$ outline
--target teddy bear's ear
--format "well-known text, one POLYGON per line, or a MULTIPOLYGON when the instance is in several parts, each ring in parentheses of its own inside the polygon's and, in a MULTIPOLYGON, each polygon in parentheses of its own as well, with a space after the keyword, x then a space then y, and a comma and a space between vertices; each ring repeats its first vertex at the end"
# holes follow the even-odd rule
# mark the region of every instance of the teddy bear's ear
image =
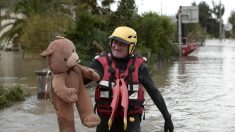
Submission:
POLYGON ((57 47, 56 43, 52 43, 52 45, 48 47, 48 49, 44 51, 40 54, 40 56, 45 57, 50 55, 54 53, 54 50, 55 52, 57 47))

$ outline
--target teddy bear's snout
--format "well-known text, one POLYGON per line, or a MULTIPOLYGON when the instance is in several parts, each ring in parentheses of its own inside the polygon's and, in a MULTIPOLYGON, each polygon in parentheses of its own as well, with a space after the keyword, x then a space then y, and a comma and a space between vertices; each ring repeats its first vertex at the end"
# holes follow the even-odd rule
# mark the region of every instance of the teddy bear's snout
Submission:
POLYGON ((79 57, 76 53, 72 53, 68 59, 67 64, 68 67, 70 68, 74 66, 80 61, 79 57))

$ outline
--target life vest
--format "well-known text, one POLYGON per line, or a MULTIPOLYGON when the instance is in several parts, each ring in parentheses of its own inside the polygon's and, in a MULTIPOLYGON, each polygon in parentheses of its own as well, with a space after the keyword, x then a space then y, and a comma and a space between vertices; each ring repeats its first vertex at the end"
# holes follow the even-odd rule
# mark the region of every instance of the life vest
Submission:
MULTIPOLYGON (((144 93, 143 87, 139 80, 138 72, 140 67, 144 62, 145 60, 141 57, 132 56, 128 61, 126 70, 122 73, 116 66, 116 62, 112 60, 109 56, 101 56, 95 59, 103 66, 104 72, 103 78, 99 81, 97 86, 96 89, 95 95, 96 107, 98 113, 104 115, 110 116, 112 111, 111 105, 112 99, 112 88, 113 88, 115 84, 114 83, 116 79, 124 78, 126 85, 128 88, 129 103, 128 108, 127 115, 141 114, 143 113, 144 93)), ((123 114, 123 110, 119 106, 117 110, 116 116, 122 116, 123 114)))

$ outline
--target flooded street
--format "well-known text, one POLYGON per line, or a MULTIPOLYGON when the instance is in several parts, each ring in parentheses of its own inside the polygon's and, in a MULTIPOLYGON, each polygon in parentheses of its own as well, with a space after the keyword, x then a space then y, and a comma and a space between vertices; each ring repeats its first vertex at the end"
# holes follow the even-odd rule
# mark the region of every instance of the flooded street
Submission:
MULTIPOLYGON (((235 40, 225 40, 221 42, 217 40, 207 40, 204 46, 199 48, 187 57, 182 57, 175 61, 164 64, 157 67, 156 72, 152 73, 154 79, 165 100, 169 110, 172 115, 172 119, 175 126, 175 132, 235 132, 235 85, 235 40)), ((0 124, 1 132, 56 132, 58 131, 56 116, 53 108, 49 101, 43 100, 37 100, 36 93, 36 77, 34 71, 45 68, 45 62, 39 59, 33 59, 29 58, 21 59, 20 55, 10 52, 1 52, 0 67, 0 83, 7 85, 12 84, 18 84, 23 86, 27 90, 32 91, 33 96, 26 98, 26 102, 18 103, 11 107, 0 111, 0 124), (7 59, 3 57, 5 57, 10 57, 7 59)), ((148 95, 146 95, 145 116, 146 119, 142 121, 142 132, 163 132, 164 121, 161 114, 151 100, 148 95)), ((94 132, 96 129, 88 129, 81 125, 77 112, 75 112, 76 130, 84 132, 94 132)), ((88 89, 90 96, 94 97, 94 89, 88 89)))
POLYGON ((168 102, 169 108, 172 113, 174 122, 176 127, 176 131, 197 132, 203 132, 207 131, 214 132, 231 132, 235 131, 235 98, 234 100, 235 92, 235 75, 235 66, 234 68, 235 60, 235 41, 224 41, 221 43, 212 40, 210 41, 206 41, 206 46, 200 48, 188 57, 181 58, 180 61, 175 62, 168 72, 167 80, 165 80, 166 85, 162 86, 162 90, 167 102, 168 102))

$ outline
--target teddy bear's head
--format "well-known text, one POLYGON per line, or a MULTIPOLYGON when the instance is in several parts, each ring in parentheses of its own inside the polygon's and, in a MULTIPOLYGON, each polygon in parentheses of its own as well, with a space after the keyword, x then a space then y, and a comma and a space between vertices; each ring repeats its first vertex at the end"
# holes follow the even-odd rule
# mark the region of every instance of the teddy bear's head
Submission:
POLYGON ((42 56, 46 58, 47 58, 47 62, 50 69, 53 73, 61 73, 65 72, 69 69, 77 64, 79 60, 79 56, 76 54, 76 50, 74 45, 73 42, 63 37, 57 37, 56 40, 55 40, 51 42, 46 50, 40 54, 42 56))

